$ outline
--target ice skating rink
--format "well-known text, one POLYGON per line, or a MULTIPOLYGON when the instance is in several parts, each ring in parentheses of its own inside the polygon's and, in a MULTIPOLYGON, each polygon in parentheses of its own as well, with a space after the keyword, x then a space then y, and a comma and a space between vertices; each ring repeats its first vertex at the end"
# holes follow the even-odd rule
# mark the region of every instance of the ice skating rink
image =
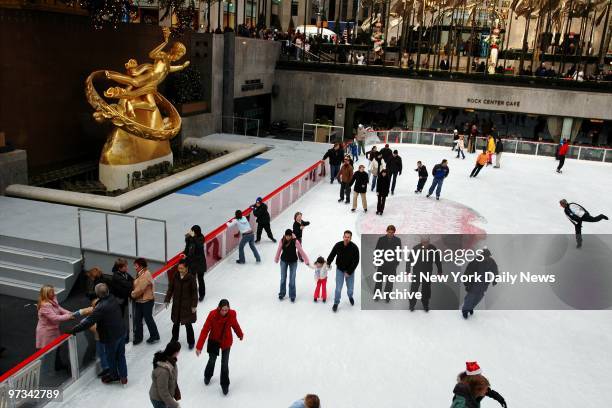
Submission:
MULTIPOLYGON (((257 266, 247 247, 247 265, 235 265, 233 256, 206 275, 207 297, 198 307, 197 336, 206 315, 223 298, 229 299, 245 334, 244 342, 235 338, 230 357, 230 394, 224 397, 219 386, 219 362, 211 385, 203 386, 205 352, 198 358, 187 349, 184 330, 180 335, 184 349, 179 357, 179 383, 183 398, 180 407, 285 407, 307 393, 318 393, 325 408, 384 407, 449 407, 456 374, 464 368, 465 360, 477 360, 494 388, 506 398, 509 408, 606 407, 612 399, 612 311, 479 311, 465 322, 458 311, 360 311, 360 279, 355 280, 356 305, 351 307, 344 292, 338 313, 331 312, 335 271, 329 276, 327 304, 313 302, 314 279, 312 271, 302 264, 297 267, 297 302, 278 301, 279 266, 272 261, 277 246, 264 237, 258 247, 264 261, 257 266)), ((450 149, 418 146, 400 146, 404 167, 395 195, 389 197, 384 217, 375 216, 376 195, 368 192, 369 212, 350 213, 349 206, 337 203, 339 186, 321 183, 271 223, 276 237, 292 225, 294 212, 301 211, 311 225, 304 230, 304 247, 311 260, 320 255, 327 256, 346 228, 355 231, 354 239, 359 245, 359 233, 384 233, 386 224, 396 224, 399 233, 449 233, 485 231, 489 233, 574 233, 557 202, 561 198, 579 202, 593 214, 612 213, 611 165, 567 160, 562 176, 555 172, 556 162, 551 158, 504 154, 501 169, 484 168, 476 179, 467 178, 476 158, 468 154, 465 160, 455 159, 450 149), (415 161, 422 160, 429 170, 443 158, 449 158, 450 174, 445 181, 440 202, 415 195, 415 161)), ((118 385, 106 386, 94 379, 60 406, 108 408, 150 406, 148 396, 153 353, 171 338, 170 310, 155 317, 162 336, 162 343, 127 348, 129 383, 125 389, 118 385)), ((612 221, 584 225, 584 233, 612 233, 612 221)), ((499 403, 486 398, 481 407, 499 407, 499 403)), ((244 208, 247 203, 237 203, 236 208, 244 208)))

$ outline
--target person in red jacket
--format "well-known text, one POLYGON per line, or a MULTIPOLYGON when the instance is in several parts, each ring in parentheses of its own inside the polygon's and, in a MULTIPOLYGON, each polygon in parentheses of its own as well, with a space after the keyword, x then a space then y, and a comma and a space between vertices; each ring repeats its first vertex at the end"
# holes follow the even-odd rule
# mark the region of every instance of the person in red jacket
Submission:
POLYGON ((196 347, 196 355, 200 356, 204 344, 208 336, 207 351, 209 355, 209 359, 204 372, 204 381, 207 386, 213 376, 216 360, 220 350, 221 352, 221 385, 224 395, 227 395, 230 383, 229 376, 229 355, 233 340, 232 329, 240 340, 243 340, 244 335, 237 320, 236 311, 230 309, 229 301, 223 298, 219 303, 218 307, 209 313, 198 339, 196 347))
POLYGON ((569 143, 567 139, 563 139, 562 143, 559 147, 557 154, 557 159, 559 160, 559 164, 557 168, 557 173, 562 173, 561 169, 562 169, 563 166, 565 161, 565 157, 568 152, 569 148, 569 143))

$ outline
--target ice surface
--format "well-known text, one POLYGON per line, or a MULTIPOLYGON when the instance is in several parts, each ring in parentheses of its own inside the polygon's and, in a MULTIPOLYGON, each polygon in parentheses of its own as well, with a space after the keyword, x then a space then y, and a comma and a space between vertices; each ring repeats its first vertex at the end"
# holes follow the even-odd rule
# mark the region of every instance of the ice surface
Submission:
MULTIPOLYGON (((202 377, 207 354, 197 357, 186 349, 185 332, 181 330, 181 341, 185 348, 179 357, 179 383, 182 393, 181 407, 284 407, 309 392, 318 393, 325 408, 384 407, 449 407, 455 378, 467 360, 477 360, 494 388, 506 397, 509 407, 606 407, 612 399, 611 377, 612 367, 612 315, 610 311, 539 311, 535 312, 479 311, 467 322, 457 312, 360 311, 360 281, 356 279, 356 306, 350 307, 344 291, 338 314, 331 313, 332 301, 313 303, 314 279, 311 269, 298 265, 296 304, 278 300, 279 266, 272 262, 276 246, 264 237, 258 247, 264 261, 257 266, 247 247, 247 265, 236 265, 232 256, 206 276, 207 299, 199 305, 196 333, 201 329, 204 315, 222 298, 228 298, 246 335, 242 343, 236 339, 230 355, 230 394, 223 397, 219 384, 219 365, 210 386, 204 386, 202 377)), ((476 157, 470 154, 466 160, 454 159, 449 149, 414 146, 400 146, 405 167, 394 196, 389 197, 384 217, 375 216, 375 194, 368 193, 370 211, 351 214, 347 205, 337 203, 339 185, 320 184, 272 222, 276 237, 292 225, 293 214, 300 210, 312 224, 305 229, 303 245, 309 257, 327 256, 333 244, 341 239, 343 229, 354 229, 357 243, 361 232, 383 232, 386 225, 394 222, 400 233, 429 232, 462 232, 476 227, 490 233, 573 233, 573 228, 558 205, 559 198, 577 201, 593 213, 612 213, 611 165, 567 160, 562 176, 556 173, 554 159, 504 154, 501 169, 484 168, 476 179, 467 178, 476 157), (442 158, 449 158, 451 169, 439 202, 413 193, 416 182, 413 163, 421 159, 429 169, 442 158)), ((152 354, 163 345, 128 347, 129 385, 125 388, 104 385, 94 380, 61 407, 147 407, 152 354)), ((164 342, 170 339, 169 310, 155 317, 164 342)), ((584 233, 612 233, 612 222, 585 224, 584 233)), ((328 297, 333 296, 335 270, 328 281, 328 297)), ((499 406, 494 400, 484 399, 482 408, 499 406)))

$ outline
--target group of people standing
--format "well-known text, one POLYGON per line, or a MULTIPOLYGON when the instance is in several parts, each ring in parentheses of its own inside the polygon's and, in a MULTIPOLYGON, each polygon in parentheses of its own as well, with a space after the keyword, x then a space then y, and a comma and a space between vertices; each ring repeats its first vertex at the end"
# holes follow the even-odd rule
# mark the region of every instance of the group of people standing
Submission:
MULTIPOLYGON (((336 179, 340 185, 340 192, 339 203, 350 204, 351 188, 353 189, 352 212, 357 210, 359 197, 365 213, 368 209, 367 200, 368 184, 371 192, 377 191, 377 215, 383 215, 387 197, 394 194, 397 178, 402 172, 402 160, 397 150, 392 151, 387 143, 379 152, 375 145, 371 150, 364 154, 368 162, 366 170, 366 164, 359 164, 356 171, 353 167, 361 154, 362 149, 365 153, 364 144, 359 140, 357 156, 348 154, 345 155, 341 145, 337 143, 325 153, 322 160, 329 159, 330 169, 330 181, 331 185, 336 179)), ((348 146, 355 146, 355 141, 351 141, 348 146)))

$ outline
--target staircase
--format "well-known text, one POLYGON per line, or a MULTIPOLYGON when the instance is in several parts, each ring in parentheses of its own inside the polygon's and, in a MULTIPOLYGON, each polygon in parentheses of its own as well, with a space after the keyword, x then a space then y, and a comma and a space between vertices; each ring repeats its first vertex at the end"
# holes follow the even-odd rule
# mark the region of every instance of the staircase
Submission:
POLYGON ((54 285, 56 296, 60 302, 67 297, 81 270, 82 264, 80 249, 71 247, 24 239, 0 235, 0 294, 34 300, 38 299, 40 288, 45 284, 54 285))

